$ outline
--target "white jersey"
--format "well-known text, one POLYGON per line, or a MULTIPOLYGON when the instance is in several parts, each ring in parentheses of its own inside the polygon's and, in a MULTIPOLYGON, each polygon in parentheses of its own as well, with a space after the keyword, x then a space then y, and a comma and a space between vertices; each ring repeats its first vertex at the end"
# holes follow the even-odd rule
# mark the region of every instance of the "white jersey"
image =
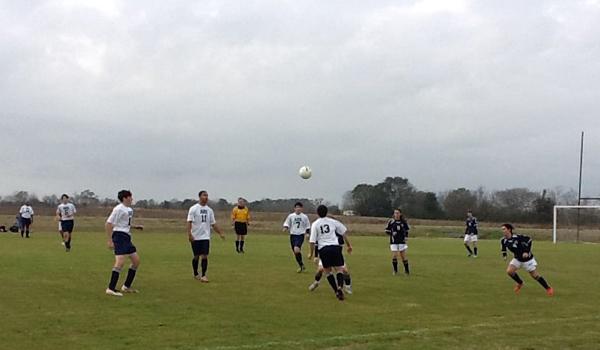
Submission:
POLYGON ((131 235, 130 230, 131 223, 133 218, 133 209, 124 205, 121 203, 114 208, 111 214, 107 220, 107 222, 113 225, 113 232, 117 231, 126 233, 131 235))
POLYGON ((306 231, 310 229, 310 222, 308 216, 303 213, 298 214, 294 213, 290 213, 283 224, 283 227, 289 229, 290 234, 295 235, 301 235, 306 233, 306 231))
POLYGON ((19 211, 21 218, 30 219, 31 219, 34 214, 33 208, 32 207, 27 205, 23 205, 20 209, 19 211))
POLYGON ((75 204, 70 203, 64 204, 60 203, 62 204, 59 204, 57 209, 57 213, 60 217, 61 222, 62 221, 69 220, 74 220, 74 214, 76 213, 76 209, 74 205, 75 204))
POLYGON ((192 223, 192 235, 195 240, 209 240, 211 237, 211 226, 215 224, 216 222, 213 210, 207 205, 202 205, 198 203, 189 209, 187 221, 192 223))
POLYGON ((347 229, 342 223, 334 219, 327 217, 323 218, 320 218, 313 223, 311 228, 311 232, 309 242, 312 243, 317 243, 319 250, 325 246, 336 245, 340 245, 337 235, 342 236, 346 233, 347 229))

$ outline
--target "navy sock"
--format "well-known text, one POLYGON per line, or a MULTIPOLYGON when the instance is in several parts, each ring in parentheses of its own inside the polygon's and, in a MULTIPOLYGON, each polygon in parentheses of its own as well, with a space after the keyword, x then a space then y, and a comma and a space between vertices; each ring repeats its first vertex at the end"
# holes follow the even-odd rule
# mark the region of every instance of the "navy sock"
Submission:
POLYGON ((315 281, 319 282, 321 280, 323 273, 322 271, 318 271, 315 275, 315 281))
POLYGON ((545 289, 549 289, 550 287, 543 277, 541 276, 540 276, 536 279, 545 289))
POLYGON ((476 247, 473 248, 474 254, 474 255, 478 255, 478 248, 476 247))
POLYGON ((128 272, 124 285, 126 288, 130 288, 133 281, 135 277, 137 268, 133 267, 130 267, 128 271, 128 272))
POLYGON ((473 254, 473 252, 470 247, 466 244, 465 245, 465 246, 467 250, 469 253, 469 254, 473 254))
POLYGON ((395 273, 399 272, 398 271, 398 260, 395 258, 393 258, 392 261, 393 268, 395 273))
POLYGON ((351 284, 351 278, 349 273, 345 273, 344 276, 344 281, 345 285, 350 286, 351 284))
POLYGON ((513 280, 519 284, 523 284, 523 281, 522 280, 517 273, 515 273, 509 276, 513 279, 513 280))
POLYGON ((202 276, 205 276, 206 274, 207 269, 208 265, 208 259, 206 258, 201 260, 202 276))
POLYGON ((197 276, 198 275, 199 259, 195 257, 192 260, 192 264, 194 275, 195 276, 197 276))
POLYGON ((235 244, 236 248, 236 252, 239 252, 240 250, 240 241, 238 240, 236 240, 235 244))
POLYGON ((410 273, 409 269, 409 265, 408 260, 403 260, 404 269, 406 274, 409 274, 410 273))
POLYGON ((332 273, 331 273, 327 275, 327 279, 330 285, 334 291, 335 292, 337 292, 337 286, 336 279, 332 273))
POLYGON ((244 247, 245 241, 241 240, 243 241, 240 241, 240 251, 244 251, 244 247))
POLYGON ((295 258, 299 266, 302 267, 303 265, 302 254, 300 253, 295 253, 295 258))
POLYGON ((336 275, 337 281, 337 285, 341 288, 344 284, 344 275, 340 272, 339 271, 336 275))
POLYGON ((111 276, 108 288, 111 290, 116 291, 116 287, 119 277, 121 269, 119 268, 113 267, 111 274, 111 276))

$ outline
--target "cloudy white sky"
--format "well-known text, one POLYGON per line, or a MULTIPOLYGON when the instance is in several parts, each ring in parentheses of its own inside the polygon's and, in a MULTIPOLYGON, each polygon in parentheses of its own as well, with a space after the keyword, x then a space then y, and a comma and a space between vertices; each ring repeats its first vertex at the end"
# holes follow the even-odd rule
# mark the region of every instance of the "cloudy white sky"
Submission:
POLYGON ((237 198, 322 197, 335 201, 360 182, 375 183, 390 175, 406 177, 421 190, 440 191, 458 187, 500 189, 525 186, 534 189, 559 186, 576 188, 580 131, 586 130, 585 195, 600 195, 600 1, 503 1, 433 0, 407 1, 84 1, 65 0, 59 1, 0 1, 0 195, 20 189, 42 194, 80 191, 89 188, 102 196, 112 196, 121 188, 131 188, 137 198, 167 199, 193 197, 201 189, 208 189, 212 197, 237 198), (296 173, 303 163, 314 168, 314 178, 303 182, 296 173))

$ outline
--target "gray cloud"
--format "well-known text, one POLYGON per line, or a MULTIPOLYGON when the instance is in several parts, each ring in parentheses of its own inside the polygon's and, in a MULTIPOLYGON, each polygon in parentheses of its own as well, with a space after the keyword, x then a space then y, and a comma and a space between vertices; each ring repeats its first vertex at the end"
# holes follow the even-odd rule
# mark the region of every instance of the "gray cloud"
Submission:
POLYGON ((24 189, 41 193, 72 191, 91 188, 108 197, 121 187, 130 187, 139 197, 171 198, 191 197, 202 187, 214 196, 232 199, 241 194, 250 198, 302 196, 336 199, 359 182, 376 182, 389 175, 407 176, 418 188, 436 191, 462 186, 490 188, 576 186, 580 130, 588 132, 584 191, 589 195, 600 195, 600 161, 600 128, 596 116, 600 99, 600 3, 596 1, 508 1, 482 2, 457 0, 292 2, 270 1, 228 2, 202 2, 90 1, 83 3, 64 1, 0 2, 0 128, 3 132, 1 193, 24 189), (312 165, 315 177, 302 182, 295 173, 302 164, 312 165))

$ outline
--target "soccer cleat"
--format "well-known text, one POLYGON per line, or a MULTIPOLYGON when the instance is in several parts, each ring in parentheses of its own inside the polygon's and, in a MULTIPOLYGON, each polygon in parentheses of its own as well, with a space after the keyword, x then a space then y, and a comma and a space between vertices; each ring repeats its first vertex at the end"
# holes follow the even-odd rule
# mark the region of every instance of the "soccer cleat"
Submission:
POLYGON ((547 289, 546 290, 546 294, 551 297, 554 296, 554 291, 552 287, 551 287, 547 289))
POLYGON ((344 293, 342 289, 338 289, 336 292, 336 296, 338 300, 343 301, 344 299, 344 293))
POLYGON ((306 270, 304 269, 306 269, 304 265, 302 266, 297 269, 297 273, 301 273, 302 272, 306 270))
POLYGON ((70 252, 71 248, 66 248, 65 250, 66 252, 70 252))
POLYGON ((515 294, 519 294, 521 289, 523 286, 523 284, 516 284, 514 288, 514 290, 515 294))
POLYGON ((392 276, 397 276, 398 272, 397 274, 397 271, 393 271, 392 274, 392 276))
POLYGON ((478 257, 478 255, 474 255, 471 257, 476 258, 478 257))
POLYGON ((351 285, 345 285, 344 288, 345 292, 350 295, 352 295, 353 294, 352 287, 351 285))
POLYGON ((469 253, 468 252, 467 257, 471 257, 472 255, 473 254, 469 253))
POLYGON ((139 293, 139 290, 131 288, 132 287, 126 287, 124 284, 121 288, 121 292, 124 293, 139 293))
POLYGON ((317 281, 315 281, 308 287, 309 291, 313 291, 318 287, 320 283, 317 281))
POLYGON ((110 290, 112 289, 107 288, 105 292, 105 294, 112 296, 122 297, 124 295, 121 293, 116 291, 110 290))
POLYGON ((200 282, 204 283, 208 283, 209 281, 207 277, 205 276, 203 276, 199 278, 200 282))

